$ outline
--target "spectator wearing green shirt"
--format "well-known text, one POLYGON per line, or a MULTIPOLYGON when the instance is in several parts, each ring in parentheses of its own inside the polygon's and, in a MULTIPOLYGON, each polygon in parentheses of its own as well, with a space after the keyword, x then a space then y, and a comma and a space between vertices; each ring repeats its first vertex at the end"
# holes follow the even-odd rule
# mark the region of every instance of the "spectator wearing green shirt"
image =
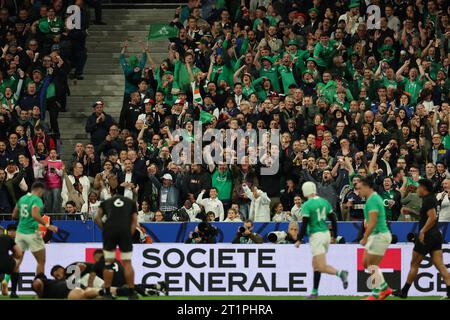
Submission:
POLYGON ((39 32, 42 33, 45 39, 43 43, 44 49, 46 51, 50 51, 50 48, 53 43, 58 43, 61 35, 64 30, 64 24, 63 20, 55 15, 55 10, 53 7, 49 7, 47 13, 47 17, 39 19, 38 28, 39 32))
POLYGON ((421 63, 422 62, 419 58, 416 61, 419 71, 415 68, 409 68, 408 77, 403 76, 404 71, 410 66, 410 60, 405 61, 402 67, 398 70, 396 74, 397 80, 400 84, 404 86, 404 91, 410 94, 410 101, 412 104, 416 104, 421 90, 422 90, 424 83, 422 79, 425 73, 421 63), (418 77, 420 72, 420 78, 418 77))
POLYGON ((342 48, 342 44, 340 44, 336 41, 331 39, 330 38, 328 33, 322 33, 320 37, 320 41, 315 45, 314 50, 313 56, 317 63, 319 70, 323 72, 326 68, 331 66, 332 59, 338 50, 342 48))

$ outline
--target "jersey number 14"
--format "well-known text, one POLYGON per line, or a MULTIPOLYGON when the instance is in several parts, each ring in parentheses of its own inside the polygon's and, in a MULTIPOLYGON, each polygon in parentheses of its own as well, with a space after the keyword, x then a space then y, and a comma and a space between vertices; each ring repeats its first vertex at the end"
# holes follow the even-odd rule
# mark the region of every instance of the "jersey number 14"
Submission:
POLYGON ((326 208, 324 207, 322 208, 317 208, 316 210, 317 216, 319 221, 325 221, 326 219, 326 208))

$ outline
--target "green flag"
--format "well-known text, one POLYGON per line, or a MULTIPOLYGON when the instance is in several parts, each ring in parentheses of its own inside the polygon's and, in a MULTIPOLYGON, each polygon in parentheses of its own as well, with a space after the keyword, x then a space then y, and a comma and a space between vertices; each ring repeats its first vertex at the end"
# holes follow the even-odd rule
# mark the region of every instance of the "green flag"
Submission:
POLYGON ((213 118, 213 115, 205 111, 201 110, 200 111, 200 117, 199 121, 206 124, 211 123, 213 118))
POLYGON ((148 40, 162 39, 166 39, 179 36, 178 35, 178 28, 169 25, 163 24, 153 24, 149 26, 149 29, 148 40))

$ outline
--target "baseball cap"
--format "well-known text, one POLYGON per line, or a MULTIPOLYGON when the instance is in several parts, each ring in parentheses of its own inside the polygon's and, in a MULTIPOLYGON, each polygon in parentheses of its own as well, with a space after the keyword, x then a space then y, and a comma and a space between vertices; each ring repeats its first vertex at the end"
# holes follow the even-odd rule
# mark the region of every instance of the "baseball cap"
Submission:
POLYGON ((302 190, 303 194, 305 197, 309 196, 313 194, 316 194, 316 186, 313 182, 307 181, 309 182, 305 182, 302 186, 302 190))
POLYGON ((147 99, 144 99, 144 104, 150 103, 153 104, 154 102, 154 100, 149 98, 145 98, 147 99))
POLYGON ((176 99, 174 104, 183 104, 186 102, 182 99, 176 99))
POLYGON ((163 175, 162 179, 171 180, 173 180, 172 175, 168 173, 167 173, 163 175))
POLYGON ((15 161, 13 159, 9 159, 11 160, 8 160, 7 165, 16 165, 15 161))

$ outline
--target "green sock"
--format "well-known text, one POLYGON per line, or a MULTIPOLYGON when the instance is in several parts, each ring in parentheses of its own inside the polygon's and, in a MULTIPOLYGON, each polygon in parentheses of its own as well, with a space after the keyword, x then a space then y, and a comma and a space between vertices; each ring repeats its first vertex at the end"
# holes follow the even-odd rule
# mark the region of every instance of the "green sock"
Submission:
POLYGON ((318 289, 313 288, 312 290, 312 294, 315 295, 319 294, 318 293, 318 289))
POLYGON ((337 277, 340 277, 341 275, 341 271, 337 271, 336 274, 337 277))
POLYGON ((384 280, 380 287, 382 291, 386 290, 388 287, 388 285, 384 280))
POLYGON ((372 294, 375 298, 379 298, 380 294, 379 296, 380 292, 380 289, 376 288, 378 289, 373 288, 375 289, 372 289, 372 294))

